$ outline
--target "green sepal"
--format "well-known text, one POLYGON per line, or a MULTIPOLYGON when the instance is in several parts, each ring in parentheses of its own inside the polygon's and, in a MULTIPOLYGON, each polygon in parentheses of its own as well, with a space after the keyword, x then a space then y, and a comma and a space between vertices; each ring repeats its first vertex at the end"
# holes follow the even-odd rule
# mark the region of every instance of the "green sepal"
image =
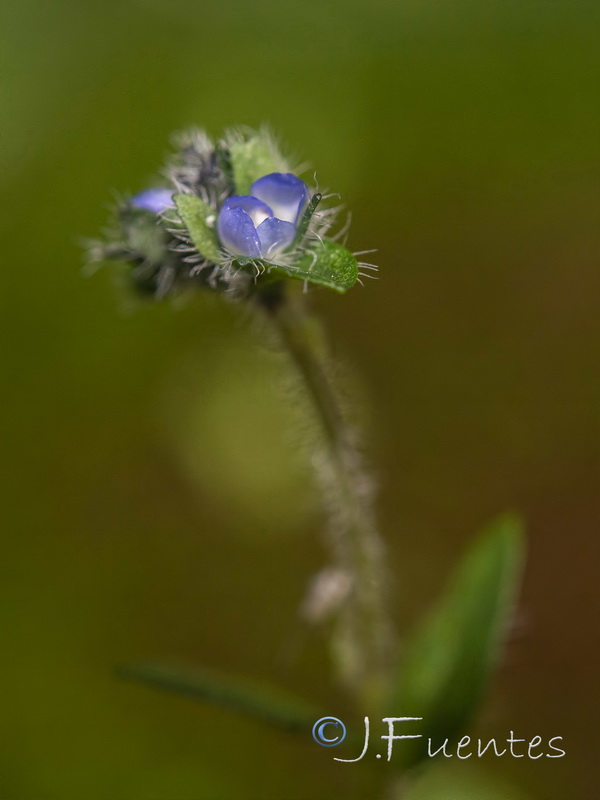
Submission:
POLYGON ((302 241, 307 231, 313 216, 322 198, 322 193, 316 193, 311 198, 300 220, 297 225, 297 230, 292 247, 302 241))
POLYGON ((212 226, 216 217, 215 211, 204 201, 196 195, 181 193, 173 196, 178 215, 185 226, 194 245, 200 254, 209 261, 217 263, 223 261, 216 234, 212 226))
POLYGON ((269 135, 264 132, 259 132, 244 140, 231 143, 229 149, 231 167, 235 186, 235 190, 238 195, 249 195, 251 186, 254 182, 265 175, 277 172, 287 171, 287 167, 278 153, 269 135))
POLYGON ((416 723, 423 738, 404 742, 393 757, 399 767, 410 767, 427 757, 427 740, 431 737, 433 751, 441 746, 445 739, 464 734, 464 729, 477 709, 492 674, 498 662, 505 636, 515 608, 524 559, 525 548, 523 526, 519 517, 507 514, 496 519, 473 544, 459 567, 449 588, 433 612, 406 647, 406 655, 400 666, 399 681, 389 705, 398 715, 420 717, 424 721, 416 723))
POLYGON ((167 237, 156 214, 146 209, 140 209, 130 205, 124 205, 119 210, 118 214, 127 247, 134 254, 154 264, 162 263, 167 251, 167 237))
POLYGON ((345 292, 355 284, 358 278, 358 264, 355 257, 344 247, 328 240, 322 240, 305 252, 297 263, 291 266, 279 264, 275 265, 265 264, 269 273, 285 276, 330 288, 341 293, 345 292))
POLYGON ((319 712, 309 703, 276 687, 243 679, 227 677, 204 669, 191 669, 151 662, 121 666, 116 672, 122 677, 206 702, 210 704, 241 712, 287 730, 310 730, 315 720, 319 718, 319 712))

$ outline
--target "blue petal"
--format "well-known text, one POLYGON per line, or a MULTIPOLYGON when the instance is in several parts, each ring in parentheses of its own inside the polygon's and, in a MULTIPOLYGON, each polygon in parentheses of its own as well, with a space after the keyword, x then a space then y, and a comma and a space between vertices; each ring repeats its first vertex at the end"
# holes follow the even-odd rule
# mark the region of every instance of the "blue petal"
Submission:
POLYGON ((222 206, 222 210, 238 207, 245 211, 251 219, 255 227, 258 227, 266 218, 275 216, 272 209, 265 203, 255 197, 249 196, 233 196, 225 200, 222 206))
POLYGON ((232 254, 255 258, 260 257, 260 243, 256 229, 249 214, 238 205, 229 206, 226 201, 220 212, 217 225, 219 238, 226 249, 232 254))
POLYGON ((174 192, 172 189, 156 187, 145 190, 134 196, 131 200, 131 204, 136 207, 141 209, 145 209, 157 214, 169 207, 173 206, 172 196, 174 192))
POLYGON ((310 198, 309 190, 303 181, 291 173, 271 173, 254 182, 251 188, 251 194, 270 206, 275 217, 281 220, 296 224, 310 198))
POLYGON ((261 255, 266 258, 272 257, 278 252, 291 244, 296 234, 296 229, 294 224, 271 217, 263 221, 257 228, 257 232, 260 242, 261 255))

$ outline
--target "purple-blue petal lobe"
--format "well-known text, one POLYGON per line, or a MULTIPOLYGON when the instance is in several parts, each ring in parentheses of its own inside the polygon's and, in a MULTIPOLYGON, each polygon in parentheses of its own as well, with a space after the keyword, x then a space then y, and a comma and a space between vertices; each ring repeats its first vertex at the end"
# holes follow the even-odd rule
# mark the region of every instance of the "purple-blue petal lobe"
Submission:
POLYGON ((272 217, 266 219, 258 226, 257 231, 260 243, 261 256, 268 259, 273 257, 279 252, 290 245, 294 239, 296 234, 296 228, 293 223, 272 217))
POLYGON ((272 209, 274 217, 280 220, 295 224, 303 212, 310 198, 310 194, 308 188, 304 182, 296 176, 290 173, 271 173, 260 178, 252 184, 251 194, 268 205, 272 209))
POLYGON ((249 215, 255 227, 261 224, 266 218, 275 216, 272 209, 267 204, 256 198, 251 196, 231 196, 223 203, 222 210, 229 209, 235 207, 239 207, 249 215))
POLYGON ((132 197, 130 202, 134 206, 141 209, 145 209, 157 214, 174 205, 172 198, 174 190, 162 187, 157 187, 145 190, 132 197))
POLYGON ((253 258, 259 258, 261 254, 259 237, 253 222, 248 213, 238 205, 227 205, 227 200, 220 211, 218 222, 218 235, 222 244, 231 254, 253 258))

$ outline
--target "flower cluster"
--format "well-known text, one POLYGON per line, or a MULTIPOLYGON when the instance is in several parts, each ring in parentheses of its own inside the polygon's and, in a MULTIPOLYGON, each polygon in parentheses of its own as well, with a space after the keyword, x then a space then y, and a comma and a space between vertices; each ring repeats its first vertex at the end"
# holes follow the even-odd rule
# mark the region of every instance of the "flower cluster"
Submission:
POLYGON ((337 208, 321 208, 322 194, 312 191, 294 172, 268 133, 234 130, 214 144, 202 131, 194 131, 179 138, 179 149, 166 167, 163 180, 152 187, 122 201, 117 210, 115 222, 105 241, 94 243, 89 252, 94 260, 114 259, 129 264, 131 277, 136 287, 160 297, 186 286, 194 285, 247 296, 276 281, 291 278, 345 292, 357 281, 359 272, 356 257, 328 235, 336 217, 337 208))
POLYGON ((302 180, 290 173, 272 173, 258 179, 252 184, 249 196, 233 196, 225 200, 220 210, 218 220, 218 234, 221 242, 230 253, 247 257, 269 259, 274 257, 292 244, 296 236, 298 224, 310 200, 308 188, 302 180))

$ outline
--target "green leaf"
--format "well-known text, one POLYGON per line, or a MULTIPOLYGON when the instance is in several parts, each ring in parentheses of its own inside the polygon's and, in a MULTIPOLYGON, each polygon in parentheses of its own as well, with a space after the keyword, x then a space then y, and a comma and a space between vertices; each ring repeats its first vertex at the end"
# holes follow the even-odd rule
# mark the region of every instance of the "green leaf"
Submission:
POLYGON ((252 184, 262 176, 275 172, 287 172, 287 166, 277 151, 269 134, 263 131, 255 134, 246 140, 233 142, 230 146, 230 155, 232 171, 237 194, 242 195, 248 195, 252 184))
POLYGON ((121 677, 200 700, 210 704, 242 712, 288 730, 310 730, 315 720, 319 718, 319 712, 308 703, 275 687, 236 678, 225 677, 207 670, 191 669, 156 663, 142 663, 122 666, 117 671, 121 677))
POLYGON ((422 739, 406 741, 397 751, 404 754, 400 766, 412 766, 426 756, 427 739, 432 738, 432 750, 440 747, 446 739, 464 733, 464 728, 479 705, 492 673, 498 662, 504 639, 516 602, 524 558, 524 538, 522 522, 517 516, 506 514, 494 520, 471 547, 442 600, 408 646, 392 706, 394 713, 424 718, 418 724, 422 739))
POLYGON ((427 769, 415 775, 413 780, 397 795, 391 794, 390 800, 439 800, 489 800, 526 800, 529 796, 520 787, 513 784, 504 776, 485 771, 471 759, 467 762, 462 760, 455 764, 456 759, 445 759, 441 762, 434 763, 427 769))
POLYGON ((206 259, 218 264, 222 258, 217 238, 213 226, 216 215, 214 210, 198 196, 190 194, 176 194, 173 198, 178 214, 188 231, 194 245, 200 254, 206 259))
POLYGON ((269 267, 269 271, 282 274, 289 277, 330 288, 342 293, 354 286, 358 277, 358 264, 354 256, 342 246, 328 240, 324 240, 306 252, 297 264, 292 266, 278 265, 269 267))

